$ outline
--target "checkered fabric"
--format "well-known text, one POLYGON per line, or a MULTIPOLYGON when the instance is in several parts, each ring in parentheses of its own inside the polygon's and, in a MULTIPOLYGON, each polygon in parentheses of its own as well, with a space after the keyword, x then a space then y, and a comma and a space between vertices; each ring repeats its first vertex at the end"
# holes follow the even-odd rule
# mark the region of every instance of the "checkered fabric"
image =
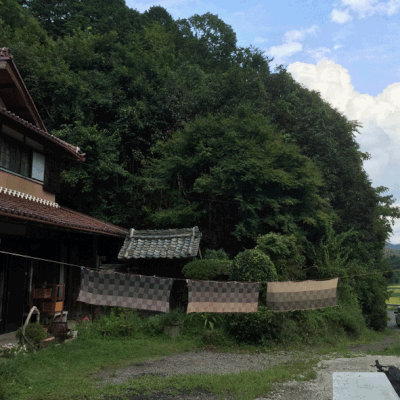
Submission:
POLYGON ((188 304, 187 313, 198 312, 226 313, 231 312, 237 312, 246 313, 257 312, 258 304, 259 289, 260 283, 256 282, 251 283, 235 282, 198 281, 191 280, 187 280, 188 290, 188 304))
POLYGON ((77 301, 100 306, 115 306, 139 309, 165 312, 169 312, 169 300, 173 279, 152 277, 117 273, 104 273, 83 268, 81 274, 81 283, 80 292, 77 301))
POLYGON ((330 307, 337 305, 336 290, 337 288, 338 278, 324 281, 285 282, 268 282, 267 293, 267 307, 273 311, 289 311, 311 309, 330 307))

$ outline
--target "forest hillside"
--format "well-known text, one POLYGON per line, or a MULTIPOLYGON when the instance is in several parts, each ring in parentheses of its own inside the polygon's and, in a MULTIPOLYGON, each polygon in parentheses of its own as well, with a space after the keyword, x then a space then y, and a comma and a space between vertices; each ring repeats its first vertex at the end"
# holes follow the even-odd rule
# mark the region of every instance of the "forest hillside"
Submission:
POLYGON ((71 0, 0 0, 0 46, 10 48, 20 72, 49 131, 53 134, 81 148, 86 155, 86 164, 72 165, 64 172, 62 189, 57 202, 127 228, 143 229, 191 227, 197 225, 203 233, 202 249, 224 250, 231 259, 240 252, 258 246, 276 265, 279 279, 320 279, 339 277, 343 299, 349 292, 371 328, 380 329, 386 325, 385 302, 389 267, 384 258, 384 247, 391 231, 391 222, 400 215, 385 187, 373 188, 362 164, 370 155, 361 152, 355 138, 359 124, 348 119, 320 98, 319 94, 297 84, 283 66, 271 71, 270 59, 256 47, 238 47, 235 31, 214 14, 195 15, 187 19, 174 20, 164 8, 154 7, 143 13, 128 8, 123 0, 87 0, 79 2, 71 0))

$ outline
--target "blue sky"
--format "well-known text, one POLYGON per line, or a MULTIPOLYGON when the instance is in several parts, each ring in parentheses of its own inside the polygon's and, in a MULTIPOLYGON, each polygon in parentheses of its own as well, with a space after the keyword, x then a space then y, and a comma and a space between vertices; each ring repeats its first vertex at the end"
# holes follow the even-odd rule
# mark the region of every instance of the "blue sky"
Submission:
MULTIPOLYGON (((164 0, 157 2, 127 0, 127 5, 142 12, 154 5, 161 5, 176 19, 209 12, 216 14, 226 23, 231 25, 237 36, 238 45, 259 47, 268 57, 275 57, 271 65, 284 64, 296 80, 310 89, 319 91, 322 97, 350 119, 359 121, 363 125, 357 138, 362 150, 370 153, 371 159, 365 162, 364 166, 374 186, 387 186, 397 200, 396 204, 400 205, 400 98, 400 0, 340 0, 336 1, 312 0, 261 2, 254 0, 217 0, 210 2, 199 0, 164 0)), ((390 243, 400 243, 400 221, 396 221, 390 243)))

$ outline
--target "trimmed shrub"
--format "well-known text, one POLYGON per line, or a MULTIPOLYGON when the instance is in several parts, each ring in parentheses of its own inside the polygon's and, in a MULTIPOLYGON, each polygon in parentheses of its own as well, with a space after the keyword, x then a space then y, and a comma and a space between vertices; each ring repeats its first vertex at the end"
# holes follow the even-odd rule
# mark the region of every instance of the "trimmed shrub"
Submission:
POLYGON ((240 253, 234 258, 230 272, 229 280, 238 281, 253 281, 264 282, 260 285, 259 302, 265 305, 266 301, 266 290, 267 286, 266 282, 271 281, 276 281, 278 276, 274 265, 268 256, 257 249, 249 249, 251 250, 246 250, 240 253))
POLYGON ((195 259, 184 266, 182 270, 185 277, 189 279, 208 280, 220 280, 229 274, 230 269, 232 262, 228 260, 218 259, 195 259))
POLYGON ((257 249, 249 249, 251 250, 246 250, 238 254, 233 261, 230 271, 229 279, 237 281, 277 281, 277 273, 274 265, 269 256, 268 256, 257 249))
MULTIPOLYGON (((46 331, 44 327, 39 323, 29 323, 26 328, 25 331, 25 335, 30 342, 31 343, 37 347, 39 347, 41 342, 47 337, 46 331)), ((16 337, 21 344, 22 344, 22 327, 21 327, 17 330, 16 335, 16 337)))

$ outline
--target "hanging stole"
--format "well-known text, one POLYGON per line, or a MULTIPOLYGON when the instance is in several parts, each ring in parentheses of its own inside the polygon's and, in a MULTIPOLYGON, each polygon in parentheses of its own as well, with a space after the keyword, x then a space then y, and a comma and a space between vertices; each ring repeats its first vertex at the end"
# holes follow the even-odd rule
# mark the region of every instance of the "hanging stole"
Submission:
POLYGON ((337 299, 336 294, 338 281, 338 277, 330 280, 322 281, 285 282, 268 282, 267 293, 267 308, 273 311, 288 311, 313 309, 337 306, 337 299))
POLYGON ((79 295, 77 300, 85 303, 102 306, 114 306, 164 312, 169 312, 169 300, 173 282, 173 278, 161 278, 127 274, 115 273, 105 273, 82 268, 81 275, 81 283, 79 295))
POLYGON ((187 313, 198 312, 225 313, 234 313, 238 312, 245 313, 257 312, 258 304, 259 289, 260 283, 258 282, 247 283, 241 282, 227 282, 207 281, 187 280, 188 290, 188 304, 187 313))

